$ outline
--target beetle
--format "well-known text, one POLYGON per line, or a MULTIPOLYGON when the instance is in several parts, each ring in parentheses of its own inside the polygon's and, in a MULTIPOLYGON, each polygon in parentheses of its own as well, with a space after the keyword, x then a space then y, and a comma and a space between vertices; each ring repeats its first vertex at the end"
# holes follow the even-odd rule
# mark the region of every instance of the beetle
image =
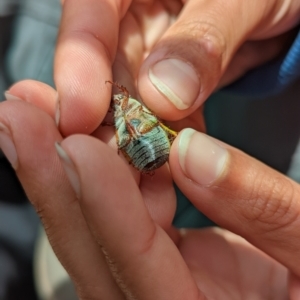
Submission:
POLYGON ((114 94, 112 98, 112 106, 114 114, 114 118, 115 134, 118 148, 129 163, 142 173, 150 174, 154 174, 154 170, 162 166, 168 159, 171 145, 178 133, 170 129, 165 125, 145 106, 135 99, 130 96, 128 90, 123 86, 110 81, 105 81, 117 87, 122 92, 119 94, 114 94))

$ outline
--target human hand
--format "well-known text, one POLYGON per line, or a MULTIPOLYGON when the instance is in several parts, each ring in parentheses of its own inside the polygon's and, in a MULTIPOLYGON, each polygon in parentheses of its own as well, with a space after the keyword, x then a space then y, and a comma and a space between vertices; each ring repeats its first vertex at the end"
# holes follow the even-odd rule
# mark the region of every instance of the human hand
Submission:
MULTIPOLYGON (((193 119, 189 125, 199 129, 199 115, 196 111, 215 88, 228 83, 245 73, 249 69, 275 57, 290 40, 289 31, 298 21, 300 1, 283 1, 279 0, 263 1, 186 1, 152 1, 105 1, 93 0, 88 3, 84 0, 65 0, 63 4, 63 11, 55 62, 55 81, 61 104, 61 113, 60 130, 65 136, 74 133, 90 133, 96 129, 106 114, 110 100, 110 88, 105 85, 105 80, 112 80, 112 64, 114 72, 114 79, 127 87, 134 97, 133 81, 138 80, 138 92, 147 106, 164 119, 173 120, 180 120, 187 116, 193 119), (172 104, 151 82, 148 76, 150 68, 153 74, 161 73, 162 79, 186 105, 172 104), (172 63, 167 67, 171 60, 163 62, 163 58, 179 58, 179 65, 172 63), (185 60, 189 64, 184 67, 185 60), (144 59, 150 53, 149 58, 144 59)), ((178 98, 168 97, 174 102, 178 98)))
MULTIPOLYGON (((54 147, 55 142, 59 142, 63 139, 55 123, 55 101, 56 93, 52 88, 44 84, 36 82, 22 82, 11 87, 21 98, 29 96, 31 104, 21 101, 7 101, 0 104, 0 146, 14 168, 19 179, 28 197, 35 207, 42 221, 51 244, 58 257, 70 257, 70 261, 65 263, 70 266, 66 268, 73 279, 80 282, 77 289, 80 296, 81 283, 91 284, 89 294, 98 295, 97 289, 101 290, 100 296, 106 299, 113 298, 120 299, 121 292, 112 278, 103 256, 98 245, 91 237, 74 192, 66 178, 54 147), (92 275, 87 277, 82 267, 87 263, 92 267, 95 261, 90 255, 91 251, 95 253, 100 264, 92 275), (92 277, 101 283, 93 286, 92 277)), ((175 212, 176 200, 173 185, 167 165, 157 170, 154 178, 147 175, 142 176, 123 159, 122 165, 127 171, 111 169, 112 175, 116 172, 124 179, 123 185, 114 186, 114 189, 124 193, 127 189, 127 182, 134 181, 153 219, 163 228, 172 234, 170 227, 175 212)), ((120 160, 114 138, 113 128, 105 125, 93 133, 100 143, 99 139, 108 143, 112 149, 108 161, 120 160)), ((89 181, 96 183, 92 172, 89 181)), ((86 288, 82 288, 86 297, 86 288)))
POLYGON ((80 206, 90 229, 95 239, 101 246, 115 279, 123 292, 130 299, 253 299, 253 295, 259 299, 274 299, 299 299, 299 274, 298 253, 300 246, 298 242, 299 197, 300 189, 298 184, 238 150, 190 129, 180 133, 173 145, 170 160, 170 167, 174 180, 195 206, 218 224, 245 238, 246 240, 220 229, 178 231, 176 236, 174 229, 165 231, 157 223, 152 220, 134 182, 127 181, 125 190, 116 191, 114 187, 121 186, 124 180, 121 175, 115 176, 119 169, 120 174, 127 175, 117 160, 109 161, 110 149, 104 147, 98 141, 82 136, 72 136, 63 141, 59 151, 62 162, 72 180, 74 189, 78 191, 80 206), (93 171, 100 184, 91 186, 90 181, 86 179, 93 171), (82 153, 89 152, 88 158, 82 153), (107 176, 108 171, 116 169, 107 176))
POLYGON ((182 131, 173 144, 170 159, 171 172, 178 186, 189 198, 194 205, 221 226, 244 237, 258 248, 231 233, 220 229, 176 231, 171 224, 174 213, 174 193, 162 168, 152 178, 153 186, 138 184, 127 165, 117 154, 115 150, 99 140, 86 135, 74 135, 63 140, 50 115, 32 105, 19 101, 1 103, 0 122, 5 125, 0 136, 1 147, 16 169, 17 174, 28 196, 42 219, 51 244, 60 260, 72 278, 81 299, 146 299, 250 299, 254 294, 259 298, 285 299, 288 293, 288 270, 294 274, 290 281, 290 299, 298 299, 300 271, 298 267, 298 220, 299 206, 298 201, 299 187, 296 183, 241 152, 202 134, 188 130, 182 131), (71 187, 53 146, 55 141, 62 141, 58 151, 73 188, 71 187), (7 140, 10 135, 17 155, 13 155, 12 146, 7 140))
MULTIPOLYGON (((91 107, 90 106, 88 98, 90 99, 93 97, 88 97, 86 98, 82 97, 82 100, 87 99, 88 101, 84 104, 87 104, 87 106, 86 107, 90 114, 91 112, 95 114, 90 115, 91 119, 88 119, 88 114, 87 114, 85 109, 82 110, 82 108, 80 105, 82 105, 83 103, 83 101, 78 103, 80 103, 79 107, 80 107, 80 109, 76 109, 77 105, 75 105, 77 103, 76 100, 75 100, 74 105, 74 107, 73 108, 70 101, 68 106, 67 106, 63 103, 69 103, 64 101, 64 99, 60 97, 61 99, 61 108, 62 112, 61 127, 61 128, 64 133, 64 125, 62 124, 66 124, 69 122, 69 123, 69 124, 73 124, 72 127, 75 123, 76 127, 79 124, 79 125, 77 129, 73 127, 72 128, 70 131, 65 131, 66 134, 70 133, 73 129, 75 133, 76 132, 79 131, 81 132, 86 130, 88 132, 89 130, 90 132, 92 127, 89 127, 90 122, 95 121, 96 119, 98 123, 97 124, 101 121, 101 117, 98 121, 95 115, 98 114, 97 110, 92 111, 91 107), (76 119, 76 115, 77 116, 81 108, 82 116, 79 116, 80 118, 82 117, 82 119, 79 120, 80 122, 78 122, 78 119, 76 119), (67 120, 64 116, 65 114, 65 116, 70 115, 69 121, 67 121, 67 120), (82 129, 83 128, 82 124, 86 124, 87 128, 82 129), (72 120, 72 123, 71 121, 71 117, 75 117, 75 121, 72 120), (65 105, 65 109, 63 108, 65 105), (80 124, 79 123, 81 122, 83 122, 80 124), (81 129, 79 129, 80 126, 81 129), (72 111, 72 115, 71 113, 72 111)), ((82 91, 84 92, 81 87, 75 85, 75 88, 71 89, 73 93, 75 91, 75 97, 75 98, 79 95, 76 95, 76 92, 78 92, 78 90, 82 92, 82 91)), ((59 178, 56 178, 54 182, 53 183, 53 186, 57 186, 57 181, 55 181, 59 178)), ((37 181, 42 184, 41 185, 46 183, 46 180, 43 181, 37 181)), ((35 197, 37 197, 36 195, 32 195, 31 199, 38 199, 35 197)), ((53 196, 53 199, 57 195, 52 193, 51 195, 51 199, 53 196)), ((50 220, 50 216, 54 216, 54 209, 53 211, 53 215, 49 214, 49 218, 50 220)), ((55 141, 54 137, 51 137, 51 141, 55 141)), ((62 223, 59 222, 58 221, 59 225, 60 226, 62 226, 62 223)), ((57 198, 61 200, 62 197, 61 196, 57 198)), ((54 178, 54 173, 56 172, 53 172, 52 175, 54 178)), ((107 102, 103 101, 103 105, 107 102)), ((45 193, 45 191, 41 191, 41 193, 45 193)), ((67 223, 63 223, 66 227, 67 223)), ((48 157, 52 157, 53 153, 52 154, 48 157)), ((67 205, 62 208, 64 208, 68 207, 67 205)), ((78 241, 74 244, 77 245, 78 241)), ((69 78, 68 78, 64 80, 69 80, 69 78)), ((111 287, 111 285, 109 284, 107 285, 111 287)), ((106 109, 103 109, 103 113, 105 110, 106 109)), ((95 104, 96 104, 96 102, 92 102, 95 104)), ((102 104, 100 105, 102 109, 102 104)), ((59 134, 58 136, 61 138, 61 137, 59 134)), ((102 92, 105 94, 105 92, 101 91, 102 92)), ((72 277, 75 278, 76 278, 76 276, 72 277)), ((97 105, 99 104, 97 101, 97 105)), ((24 185, 25 186, 26 186, 25 182, 24 185)), ((147 104, 150 106, 152 105, 147 104)), ((36 126, 38 123, 37 121, 36 126)), ((66 217, 65 215, 62 216, 66 217)), ((68 91, 67 91, 68 93, 70 92, 68 91)), ((89 95, 92 96, 92 94, 89 95)), ((159 95, 160 97, 162 96, 160 95, 159 95)), ((33 178, 32 176, 31 180, 33 178)), ((38 202, 39 201, 35 202, 38 203, 38 202)), ((55 211, 56 213, 58 212, 56 211, 55 211)), ((56 219, 56 218, 57 217, 53 218, 56 219)), ((79 224, 81 222, 80 220, 79 224)), ((108 278, 110 278, 109 275, 108 278)), ((72 78, 72 73, 71 76, 72 78)), ((72 95, 73 96, 74 94, 72 94, 72 95)), ((103 98, 104 99, 106 96, 103 98)), ((55 102, 50 102, 53 103, 55 102)), ((47 125, 49 124, 44 124, 47 125)), ((40 166, 42 165, 41 163, 40 166)), ((46 175, 45 173, 44 176, 46 175)), ((48 181, 51 182, 52 182, 52 181, 48 181)), ((27 187, 28 189, 28 184, 27 187)), ((66 194, 68 193, 63 193, 66 194)), ((55 242, 55 237, 54 240, 55 242)), ((66 254, 67 250, 65 253, 66 254)), ((79 275, 78 276, 81 278, 79 275)), ((107 79, 106 77, 105 79, 107 79)), ((66 127, 68 127, 67 125, 66 127)), ((37 167, 36 165, 35 167, 37 167)), ((37 174, 39 174, 38 172, 37 174)), ((63 182, 65 182, 64 180, 63 182)), ((54 192, 53 190, 52 192, 54 192)), ((47 199, 49 199, 48 197, 47 199)), ((38 200, 40 200, 39 198, 38 200)), ((68 250, 70 250, 69 248, 68 250)), ((64 256, 63 254, 62 256, 64 256)), ((105 270, 107 270, 106 268, 105 270)), ((88 58, 88 55, 87 56, 88 58)), ((76 75, 76 72, 75 73, 76 75)), ((74 81, 75 83, 75 80, 74 81)), ((90 94, 90 91, 89 92, 90 94)), ((110 93, 109 94, 110 96, 110 93)), ((50 146, 50 143, 49 144, 50 146)), ((74 198, 74 195, 73 196, 74 198)), ((79 281, 80 283, 80 280, 79 281)))

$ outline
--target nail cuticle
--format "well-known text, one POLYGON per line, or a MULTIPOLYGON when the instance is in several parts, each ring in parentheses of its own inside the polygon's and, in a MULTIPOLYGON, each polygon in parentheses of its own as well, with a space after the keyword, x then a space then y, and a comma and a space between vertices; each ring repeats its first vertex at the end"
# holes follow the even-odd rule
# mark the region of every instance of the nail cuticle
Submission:
POLYGON ((14 101, 17 100, 21 101, 20 100, 22 101, 22 99, 16 96, 11 94, 9 91, 5 91, 4 93, 5 99, 8 101, 12 101, 10 100, 14 101))

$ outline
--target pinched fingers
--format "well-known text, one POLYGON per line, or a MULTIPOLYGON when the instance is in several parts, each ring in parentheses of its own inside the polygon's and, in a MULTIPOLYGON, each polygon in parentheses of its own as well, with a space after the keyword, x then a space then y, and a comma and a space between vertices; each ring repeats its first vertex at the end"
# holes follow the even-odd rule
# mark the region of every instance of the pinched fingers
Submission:
POLYGON ((57 112, 58 108, 58 101, 57 92, 50 86, 44 83, 38 81, 32 80, 24 80, 16 83, 12 86, 5 93, 7 100, 11 100, 15 99, 24 101, 32 104, 39 108, 48 114, 54 119, 57 112))
POLYGON ((7 101, 1 104, 0 115, 0 145, 3 152, 11 162, 28 197, 40 216, 51 244, 56 254, 74 281, 80 298, 84 290, 84 295, 90 299, 111 299, 122 300, 123 296, 114 281, 103 257, 99 246, 92 238, 82 214, 75 194, 66 177, 54 147, 54 143, 63 140, 52 117, 33 105, 20 101, 7 101))
MULTIPOLYGON (((236 0, 220 1, 191 0, 186 1, 177 19, 169 28, 157 43, 141 67, 139 78, 139 91, 144 101, 148 107, 162 117, 168 120, 179 120, 189 115, 199 107, 215 89, 221 77, 228 67, 236 52, 245 41, 250 40, 266 39, 281 34, 296 25, 299 19, 299 12, 300 6, 298 1, 280 1, 276 0, 268 1, 240 1, 236 0)), ((264 55, 267 60, 273 57, 273 51, 268 55, 264 55)), ((257 59, 253 64, 258 63, 257 59)))
POLYGON ((176 246, 162 228, 153 221, 145 205, 141 192, 124 163, 113 150, 98 140, 83 135, 74 135, 64 140, 61 144, 61 159, 75 190, 79 192, 80 205, 88 225, 95 239, 101 246, 111 271, 116 281, 128 299, 205 299, 196 285, 176 246), (92 173, 97 183, 93 184, 90 179, 92 173))
POLYGON ((56 86, 61 104, 61 121, 60 128, 64 135, 68 135, 76 132, 91 133, 100 123, 106 114, 110 101, 110 89, 105 84, 105 80, 111 80, 112 76, 112 65, 117 50, 119 29, 120 22, 128 8, 130 1, 106 1, 92 0, 87 3, 85 0, 79 1, 69 0, 63 2, 63 10, 56 52, 54 77, 56 86))
POLYGON ((171 172, 176 183, 179 187, 196 207, 218 224, 244 237, 254 245, 261 249, 283 264, 295 274, 300 276, 300 263, 299 259, 300 245, 299 233, 300 219, 300 188, 298 184, 281 174, 242 152, 202 134, 190 129, 183 130, 172 146, 170 160, 171 172))

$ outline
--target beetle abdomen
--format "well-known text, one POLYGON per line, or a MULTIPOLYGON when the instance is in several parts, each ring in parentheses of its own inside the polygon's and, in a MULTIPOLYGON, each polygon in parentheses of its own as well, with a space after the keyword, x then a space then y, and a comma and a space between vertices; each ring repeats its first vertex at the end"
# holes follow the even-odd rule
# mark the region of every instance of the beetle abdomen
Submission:
POLYGON ((158 168, 164 164, 168 159, 170 148, 170 142, 166 133, 160 126, 156 126, 148 132, 144 134, 132 139, 125 147, 120 150, 126 154, 126 155, 130 157, 132 165, 139 170, 145 172, 149 172, 158 168))
POLYGON ((170 129, 159 121, 157 117, 146 107, 136 100, 130 97, 129 93, 125 87, 109 81, 107 81, 119 88, 122 94, 115 94, 112 99, 114 111, 114 118, 115 132, 118 148, 123 154, 127 160, 131 164, 142 173, 153 173, 152 171, 160 167, 168 160, 171 144, 173 140, 178 134, 170 129))

